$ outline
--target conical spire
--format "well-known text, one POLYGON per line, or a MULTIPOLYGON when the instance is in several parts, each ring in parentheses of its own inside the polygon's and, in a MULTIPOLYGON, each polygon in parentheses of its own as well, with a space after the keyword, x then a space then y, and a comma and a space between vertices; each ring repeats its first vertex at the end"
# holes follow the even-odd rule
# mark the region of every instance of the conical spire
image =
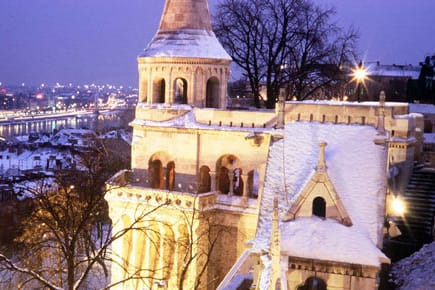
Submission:
POLYGON ((217 59, 230 61, 231 57, 226 52, 216 37, 212 29, 211 20, 208 3, 208 0, 166 0, 160 23, 159 29, 154 37, 139 57, 175 57, 198 58, 217 59))
POLYGON ((207 0, 167 0, 162 14, 159 31, 178 30, 183 29, 197 29, 201 30, 212 31, 210 14, 207 0))

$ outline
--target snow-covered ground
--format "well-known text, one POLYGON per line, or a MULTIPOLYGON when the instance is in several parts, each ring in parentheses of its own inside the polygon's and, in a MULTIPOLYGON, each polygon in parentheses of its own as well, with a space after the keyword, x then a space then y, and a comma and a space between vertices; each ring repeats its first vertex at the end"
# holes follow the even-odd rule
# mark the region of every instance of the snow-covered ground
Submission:
POLYGON ((406 258, 394 264, 393 265, 391 273, 392 281, 398 286, 397 290, 428 290, 435 289, 435 242, 433 242, 424 246, 417 252, 406 258))

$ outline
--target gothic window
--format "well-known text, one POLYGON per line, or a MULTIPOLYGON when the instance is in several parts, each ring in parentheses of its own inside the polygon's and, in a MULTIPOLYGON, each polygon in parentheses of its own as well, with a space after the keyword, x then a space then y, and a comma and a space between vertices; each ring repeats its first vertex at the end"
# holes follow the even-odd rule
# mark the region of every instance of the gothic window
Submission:
POLYGON ((206 107, 209 108, 219 108, 220 88, 219 80, 215 77, 211 77, 207 82, 206 93, 206 107))
POLYGON ((171 161, 167 164, 166 177, 166 188, 171 191, 174 190, 175 178, 175 163, 172 161, 171 161))
POLYGON ((187 82, 186 80, 181 78, 177 78, 175 81, 174 86, 174 103, 177 104, 187 104, 187 82))
POLYGON ((200 193, 209 192, 211 189, 211 183, 210 170, 208 166, 201 166, 199 173, 198 182, 198 193, 200 193))
POLYGON ((164 79, 157 79, 159 80, 155 80, 153 84, 153 102, 156 103, 164 103, 165 101, 165 89, 166 83, 164 79))
POLYGON ((326 215, 326 204, 325 200, 321 197, 317 197, 313 200, 312 209, 312 214, 319 217, 323 217, 323 219, 326 215))

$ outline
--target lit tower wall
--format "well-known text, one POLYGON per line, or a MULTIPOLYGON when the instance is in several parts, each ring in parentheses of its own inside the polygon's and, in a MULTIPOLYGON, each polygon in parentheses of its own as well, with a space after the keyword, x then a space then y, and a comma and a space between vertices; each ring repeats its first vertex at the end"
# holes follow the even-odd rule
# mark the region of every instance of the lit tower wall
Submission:
POLYGON ((163 104, 167 107, 177 104, 187 104, 197 107, 226 108, 226 100, 227 83, 229 75, 229 66, 231 59, 219 42, 212 29, 208 4, 208 0, 167 0, 162 15, 159 28, 154 37, 138 58, 139 80, 139 101, 138 112, 151 105, 163 104))

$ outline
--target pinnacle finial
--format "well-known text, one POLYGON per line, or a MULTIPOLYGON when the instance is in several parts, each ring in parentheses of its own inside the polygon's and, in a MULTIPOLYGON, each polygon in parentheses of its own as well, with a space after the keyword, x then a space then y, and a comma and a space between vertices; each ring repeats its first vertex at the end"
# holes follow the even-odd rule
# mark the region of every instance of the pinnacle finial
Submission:
POLYGON ((327 144, 326 142, 320 142, 319 145, 319 156, 318 163, 316 169, 318 171, 326 171, 327 168, 326 164, 325 151, 327 144))

